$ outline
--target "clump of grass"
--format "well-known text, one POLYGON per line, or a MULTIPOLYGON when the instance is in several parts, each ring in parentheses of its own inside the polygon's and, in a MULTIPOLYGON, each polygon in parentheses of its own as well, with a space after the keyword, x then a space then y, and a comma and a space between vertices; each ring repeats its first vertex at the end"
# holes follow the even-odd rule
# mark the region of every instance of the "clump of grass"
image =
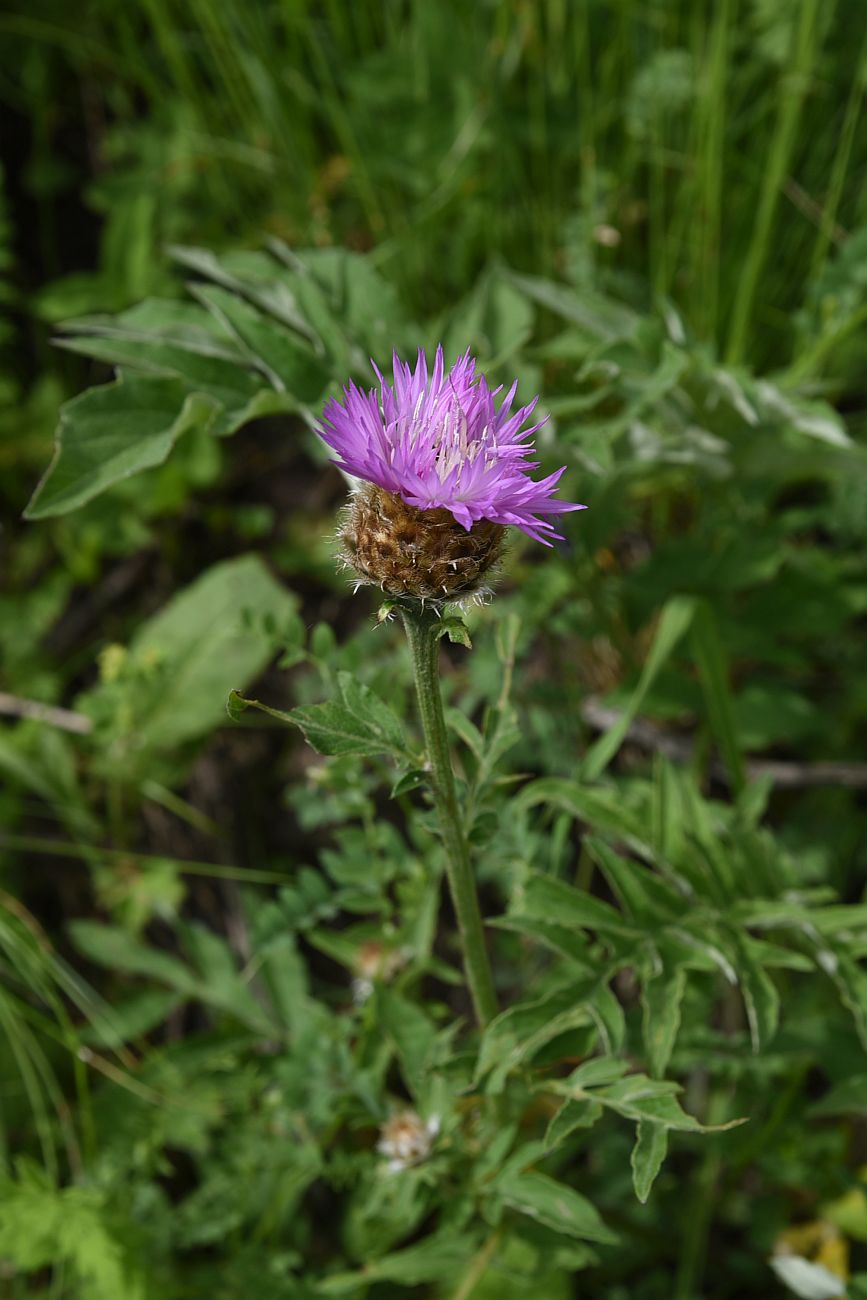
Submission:
POLYGON ((791 5, 728 0, 706 9, 687 0, 638 6, 568 5, 562 0, 521 7, 510 0, 486 6, 268 1, 260 5, 145 0, 129 6, 97 4, 74 30, 62 7, 49 20, 6 17, 8 71, 34 118, 34 161, 46 236, 53 227, 50 167, 59 128, 47 91, 73 82, 87 109, 80 123, 98 179, 91 196, 106 215, 100 306, 119 306, 154 286, 164 241, 258 240, 263 228, 294 242, 373 244, 413 305, 423 313, 447 305, 492 254, 520 268, 543 273, 565 268, 601 287, 616 286, 637 301, 671 300, 693 332, 730 361, 764 367, 785 364, 798 344, 791 319, 839 244, 864 218, 862 175, 867 143, 856 131, 865 75, 857 4, 849 0, 827 7, 810 0, 791 5), (24 74, 17 67, 22 41, 30 50, 24 74))

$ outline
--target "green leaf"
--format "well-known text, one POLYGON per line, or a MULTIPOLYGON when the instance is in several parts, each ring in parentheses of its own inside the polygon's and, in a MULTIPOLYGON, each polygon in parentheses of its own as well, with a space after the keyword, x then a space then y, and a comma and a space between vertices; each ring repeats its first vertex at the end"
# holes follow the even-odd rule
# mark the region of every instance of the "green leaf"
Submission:
POLYGON ((632 1074, 605 1087, 598 1087, 572 1082, 576 1075, 580 1077, 580 1069, 566 1080, 550 1080, 544 1084, 545 1091, 579 1100, 592 1100, 634 1122, 648 1120, 662 1125, 668 1129, 690 1132, 720 1132, 739 1125, 746 1121, 738 1119, 717 1125, 705 1126, 682 1110, 677 1096, 682 1090, 679 1085, 671 1081, 653 1080, 641 1073, 632 1074))
POLYGON ((276 1028, 237 967, 235 957, 227 942, 220 935, 200 924, 194 923, 183 926, 181 932, 200 979, 200 999, 210 1005, 227 1011, 255 1031, 274 1034, 276 1028))
POLYGON ((54 455, 26 510, 25 518, 39 519, 72 511, 122 479, 165 462, 177 439, 194 427, 207 428, 212 422, 218 409, 217 403, 201 394, 189 393, 187 384, 177 379, 121 373, 115 382, 86 392, 62 406, 54 455))
POLYGON ((445 717, 447 725, 467 747, 476 759, 481 763, 484 753, 484 738, 479 730, 475 725, 460 709, 446 708, 445 717))
MULTIPOLYGON (((244 352, 229 334, 200 305, 172 299, 146 298, 129 309, 114 315, 98 314, 62 322, 59 327, 65 336, 55 341, 62 347, 81 340, 84 346, 78 350, 110 361, 116 358, 86 351, 86 346, 93 342, 102 342, 108 347, 116 345, 122 350, 117 360, 123 365, 128 361, 147 369, 151 364, 151 349, 169 348, 173 357, 182 354, 186 357, 198 356, 227 362, 243 367, 248 365, 244 352)), ((156 368, 161 368, 162 361, 157 359, 156 368)))
POLYGON ((275 653, 274 641, 265 624, 268 618, 279 628, 294 611, 295 598, 278 583, 258 556, 248 555, 214 565, 195 582, 178 592, 159 613, 142 625, 134 637, 116 682, 104 682, 78 698, 78 707, 108 731, 117 733, 120 741, 111 761, 125 760, 132 769, 145 765, 145 756, 155 750, 168 751, 203 734, 220 722, 226 697, 232 685, 255 678, 275 653))
POLYGON ((176 957, 142 942, 125 930, 93 921, 79 920, 71 922, 70 931, 77 949, 90 960, 110 969, 153 979, 188 997, 195 996, 199 981, 186 964, 176 957))
POLYGON ((590 974, 594 965, 592 960, 588 941, 583 934, 542 918, 521 913, 511 913, 506 916, 488 920, 485 924, 519 934, 535 940, 565 957, 585 974, 590 974))
POLYGON ((429 1066, 429 1062, 436 1040, 436 1030, 427 1016, 420 1008, 393 990, 382 988, 377 992, 377 1008, 382 1028, 395 1044, 403 1075, 412 1094, 417 1099, 422 1089, 429 1066))
MULTIPOLYGON (((376 268, 369 257, 341 247, 309 249, 295 255, 281 240, 268 241, 272 252, 289 268, 297 268, 300 284, 314 280, 327 291, 336 318, 347 333, 359 346, 364 356, 388 356, 406 335, 404 308, 396 288, 376 268)), ((300 297, 301 308, 309 307, 309 298, 302 291, 300 297)))
POLYGON ((652 644, 637 685, 619 720, 586 753, 582 767, 584 780, 595 780, 600 776, 620 748, 630 725, 638 713, 646 695, 660 671, 691 624, 695 610, 695 599, 685 596, 673 596, 663 606, 652 644))
POLYGON ((753 951, 753 941, 733 928, 730 933, 736 956, 735 963, 739 984, 746 1008, 753 1048, 756 1053, 772 1039, 778 1026, 780 1002, 779 994, 773 981, 763 968, 753 951))
POLYGON ((642 990, 642 1032, 651 1072, 656 1078, 664 1075, 674 1047, 681 1020, 681 1011, 686 982, 685 972, 681 966, 669 974, 664 973, 645 981, 642 990))
POLYGON ((242 345, 246 353, 274 388, 281 392, 287 392, 303 403, 317 402, 330 380, 330 372, 303 340, 280 323, 267 317, 236 294, 219 287, 194 285, 192 292, 242 345))
POLYGON ((603 1243, 616 1243, 617 1237, 605 1224, 592 1203, 572 1188, 540 1172, 528 1171, 519 1173, 506 1173, 496 1180, 494 1187, 497 1194, 507 1206, 557 1232, 575 1238, 603 1243))
POLYGON ((500 365, 514 355, 531 333, 535 314, 527 295, 521 292, 495 269, 482 274, 468 295, 452 311, 443 331, 443 345, 447 355, 456 355, 470 346, 492 367, 500 365))
POLYGON ((666 1156, 668 1143, 668 1130, 662 1125, 649 1120, 642 1120, 638 1123, 636 1140, 631 1157, 631 1165, 635 1192, 638 1199, 642 1204, 646 1203, 651 1189, 666 1156))
POLYGON ((173 260, 225 289, 244 298, 269 315, 310 340, 314 347, 321 344, 316 333, 297 305, 294 278, 288 275, 272 257, 260 252, 229 253, 219 256, 209 250, 187 246, 171 245, 168 251, 173 260))
POLYGON ((310 744, 320 753, 331 756, 389 754, 411 759, 402 724, 390 707, 367 686, 359 682, 349 672, 341 671, 336 675, 340 699, 307 708, 294 709, 286 718, 301 728, 310 744))
POLYGON ((585 844, 591 856, 601 869, 612 891, 620 903, 629 920, 633 919, 644 928, 656 928, 662 923, 676 920, 687 908, 687 900, 666 881, 638 862, 624 858, 614 851, 605 841, 594 835, 585 836, 585 844))
POLYGON ((121 1236, 117 1236, 109 1194, 92 1186, 55 1188, 46 1172, 24 1158, 16 1164, 16 1177, 0 1180, 0 1254, 18 1275, 53 1269, 66 1278, 72 1292, 84 1300, 144 1300, 149 1287, 143 1274, 133 1267, 121 1236))
POLYGON ((509 1073, 525 1061, 529 1061, 544 1046, 559 1035, 573 1028, 600 1023, 600 1004, 605 994, 612 996, 595 975, 534 1000, 516 1004, 500 1014, 485 1028, 475 1076, 479 1079, 491 1071, 488 1087, 491 1092, 500 1092, 509 1073))
POLYGON ((597 294, 583 287, 580 294, 560 283, 539 277, 507 272, 508 280, 530 299, 568 321, 578 325, 593 339, 612 340, 631 336, 638 327, 640 319, 637 314, 615 302, 609 297, 597 294))
POLYGON ((446 1229, 426 1238, 417 1244, 370 1262, 357 1272, 336 1274, 319 1281, 316 1292, 323 1295, 358 1295, 360 1289, 378 1281, 388 1281, 410 1286, 417 1286, 427 1282, 443 1283, 464 1267, 473 1250, 472 1242, 465 1237, 456 1236, 452 1231, 446 1229))
POLYGON ((102 1014, 96 1021, 79 1031, 81 1039, 86 1043, 116 1048, 119 1044, 137 1039, 163 1023, 184 1001, 184 996, 175 990, 148 988, 104 1009, 102 1014))
POLYGON ((707 600, 697 600, 691 632, 694 654, 711 725, 736 796, 745 786, 745 772, 732 705, 728 667, 713 609, 707 600))
POLYGON ((819 1116, 858 1115, 867 1118, 867 1074, 843 1080, 833 1086, 827 1094, 810 1108, 810 1115, 819 1116))
POLYGON ((238 691, 233 689, 229 694, 226 703, 226 712, 233 721, 238 721, 246 710, 251 708, 264 713, 287 725, 296 725, 292 714, 286 711, 275 708, 255 699, 245 697, 238 691))
POLYGON ((527 915, 543 921, 554 920, 559 926, 622 935, 637 935, 637 931, 625 923, 620 913, 608 903, 555 878, 539 873, 530 875, 523 888, 516 896, 515 916, 527 915))
POLYGON ((514 801, 514 807, 519 811, 543 804, 561 808, 575 818, 598 829, 610 833, 648 857, 653 858, 650 842, 650 828, 646 821, 625 806, 617 790, 597 787, 590 790, 583 782, 562 778, 548 777, 531 782, 520 791, 514 801))
POLYGON ((553 1150, 569 1137, 575 1131, 592 1127, 602 1117, 603 1107, 598 1103, 588 1099, 584 1100, 567 1099, 562 1104, 549 1123, 545 1136, 545 1145, 549 1150, 553 1150))
POLYGON ((468 628, 462 617, 455 615, 446 615, 442 620, 437 630, 440 637, 447 636, 451 643, 462 645, 469 649, 473 648, 468 628))
POLYGON ((862 1045, 867 1049, 867 974, 858 963, 847 955, 838 951, 836 955, 836 966, 828 968, 841 1000, 851 1014, 862 1045))
POLYGON ((391 798, 397 798, 430 782, 430 771, 420 768, 411 768, 404 772, 393 786, 391 792, 391 798))
POLYGON ((627 1062, 619 1058, 608 1056, 598 1056, 590 1059, 577 1068, 570 1076, 570 1081, 573 1085, 588 1088, 608 1085, 622 1078, 627 1072, 629 1067, 627 1062))

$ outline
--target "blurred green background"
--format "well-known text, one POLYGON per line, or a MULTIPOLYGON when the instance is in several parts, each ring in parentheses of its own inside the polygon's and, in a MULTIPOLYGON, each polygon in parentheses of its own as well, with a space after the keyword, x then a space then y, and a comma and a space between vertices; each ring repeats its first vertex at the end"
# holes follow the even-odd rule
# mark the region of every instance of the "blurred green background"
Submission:
MULTIPOLYGON (((677 1072, 703 1115, 750 1114, 751 1125, 679 1153, 643 1211, 629 1199, 627 1149, 613 1132, 593 1155, 593 1179, 630 1246, 584 1275, 499 1283, 499 1294, 690 1300, 787 1294, 765 1262, 781 1235, 807 1224, 796 1245, 842 1272, 867 1269, 867 1060, 855 1029, 867 1020, 865 729, 867 718, 867 33, 863 0, 357 0, 89 0, 77 7, 36 0, 0 13, 0 504, 0 950, 3 1057, 0 1288, 10 1296, 307 1296, 303 1260, 357 1267, 365 1250, 321 1226, 353 1178, 333 1152, 329 1201, 309 1165, 275 1169, 260 1100, 274 1084, 251 1043, 274 1031, 227 971, 262 961, 280 925, 300 935, 313 986, 338 1006, 350 975, 307 931, 354 908, 302 866, 325 861, 335 827, 377 811, 367 777, 315 766, 300 741, 227 724, 225 691, 250 684, 281 649, 294 677, 271 668, 256 691, 279 705, 320 698, 337 668, 359 669, 386 694, 409 685, 399 646, 370 627, 371 604, 334 573, 329 536, 345 487, 309 431, 330 387, 421 343, 474 348, 490 372, 541 394, 551 418, 539 443, 546 468, 567 462, 566 495, 589 504, 554 557, 517 543, 493 608, 474 614, 474 656, 450 659, 450 698, 470 713, 495 692, 494 624, 518 617, 521 729, 515 772, 570 777, 613 709, 657 727, 584 769, 616 807, 666 807, 675 766, 722 838, 758 826, 802 897, 851 907, 834 922, 847 955, 828 981, 770 958, 784 1011, 778 1036, 754 1058, 747 1023, 720 992, 687 1002, 677 1072), (100 494, 54 475, 27 523, 21 516, 50 459, 60 405, 122 365, 143 383, 181 384, 166 351, 173 329, 205 331, 213 286, 255 305, 272 330, 290 323, 317 357, 296 394, 279 391, 253 413, 209 371, 181 393, 204 393, 233 439, 191 426, 166 460, 111 472, 100 494), (664 614, 682 596, 697 602, 689 637, 666 637, 664 614), (243 594, 247 635, 233 641, 225 622, 243 594), (194 1099, 182 1120, 157 1102, 182 1092, 194 1099)), ((485 866, 489 908, 501 906, 520 855, 542 855, 556 872, 582 847, 560 815, 540 842, 512 840, 485 866)), ((87 405, 66 409, 67 448, 91 436, 87 405)), ((318 1086, 345 1100, 356 1087, 323 1066, 318 1086)), ((383 830, 382 859, 399 881, 402 849, 383 830)), ((378 1298, 404 1293, 386 1279, 350 1293, 378 1298)))

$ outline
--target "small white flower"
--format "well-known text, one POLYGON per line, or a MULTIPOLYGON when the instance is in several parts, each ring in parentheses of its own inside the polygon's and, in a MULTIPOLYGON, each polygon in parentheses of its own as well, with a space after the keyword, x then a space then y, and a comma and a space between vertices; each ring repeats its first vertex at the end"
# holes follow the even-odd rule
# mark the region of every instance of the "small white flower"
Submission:
POLYGON ((408 1109, 396 1112, 382 1125, 377 1150, 388 1159, 387 1169, 391 1172, 400 1172, 425 1160, 430 1154, 434 1140, 439 1132, 441 1124, 440 1117, 435 1115, 425 1121, 414 1111, 408 1109))
POLYGON ((371 995, 377 980, 388 983, 413 955, 408 948, 390 949, 375 940, 361 945, 354 958, 355 976, 351 984, 353 1000, 358 1005, 362 1005, 371 995))
POLYGON ((358 1006, 363 1005, 369 998, 373 992, 374 986, 373 981, 367 978, 355 977, 351 983, 351 990, 353 1002, 358 1006))

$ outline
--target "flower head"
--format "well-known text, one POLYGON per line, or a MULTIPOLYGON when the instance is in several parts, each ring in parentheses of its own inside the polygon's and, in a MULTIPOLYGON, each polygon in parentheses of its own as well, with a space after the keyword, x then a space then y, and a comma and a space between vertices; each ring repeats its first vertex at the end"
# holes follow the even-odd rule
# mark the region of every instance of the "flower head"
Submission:
POLYGON ((388 1158, 387 1168, 391 1172, 400 1172, 425 1160, 429 1155, 440 1128, 439 1116, 433 1115, 426 1122, 413 1110, 405 1109, 394 1112, 381 1127, 377 1151, 388 1158))
POLYGON ((442 348, 438 346, 431 374, 422 350, 414 370, 394 355, 392 385, 374 366, 380 386, 365 393, 352 383, 345 387, 343 402, 333 399, 325 407, 318 433, 337 454, 336 463, 359 481, 342 526, 343 559, 361 582, 375 583, 391 596, 443 603, 483 592, 485 579, 501 555, 506 527, 512 525, 546 545, 559 536, 548 517, 583 508, 553 496, 564 469, 535 481, 532 436, 542 423, 529 423, 538 399, 512 412, 517 381, 496 405, 501 388, 491 389, 467 351, 446 374, 442 348))
POLYGON ((497 406, 495 402, 503 387, 491 389, 468 350, 446 374, 442 347, 439 346, 430 375, 424 352, 420 350, 415 370, 394 355, 392 385, 374 365, 380 387, 364 392, 351 382, 344 389, 344 402, 332 399, 325 408, 319 433, 337 455, 337 463, 350 474, 384 489, 418 510, 446 509, 467 532, 480 520, 518 528, 546 545, 559 536, 548 518, 584 507, 554 498, 555 488, 565 468, 537 481, 529 473, 534 469, 532 436, 544 422, 528 423, 539 399, 512 412, 517 380, 497 406))

